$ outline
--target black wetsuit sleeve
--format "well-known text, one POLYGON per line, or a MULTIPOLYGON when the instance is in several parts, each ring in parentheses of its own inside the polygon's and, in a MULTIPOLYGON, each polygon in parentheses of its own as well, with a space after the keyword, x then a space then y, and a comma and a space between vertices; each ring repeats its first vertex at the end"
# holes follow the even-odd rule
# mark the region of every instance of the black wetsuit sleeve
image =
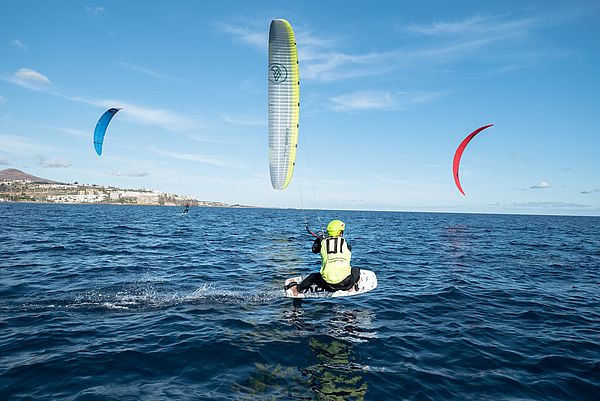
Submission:
POLYGON ((346 242, 348 249, 348 250, 352 252, 352 246, 347 242, 346 242))
POLYGON ((321 243, 322 237, 320 236, 316 238, 315 239, 312 245, 312 252, 316 254, 321 252, 321 243))

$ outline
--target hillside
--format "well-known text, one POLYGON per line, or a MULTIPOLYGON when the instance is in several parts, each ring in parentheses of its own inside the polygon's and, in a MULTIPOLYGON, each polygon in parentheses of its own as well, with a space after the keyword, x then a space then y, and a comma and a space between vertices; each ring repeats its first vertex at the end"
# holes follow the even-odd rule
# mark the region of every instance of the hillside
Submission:
POLYGON ((92 184, 66 183, 60 183, 31 175, 13 168, 0 171, 0 202, 26 202, 59 203, 112 204, 182 206, 233 207, 247 207, 240 205, 233 205, 212 201, 201 201, 189 196, 185 196, 144 189, 123 189, 111 186, 104 186, 92 184))
POLYGON ((0 170, 0 181, 28 181, 36 183, 57 183, 54 181, 50 180, 31 175, 17 169, 10 168, 8 169, 0 170))

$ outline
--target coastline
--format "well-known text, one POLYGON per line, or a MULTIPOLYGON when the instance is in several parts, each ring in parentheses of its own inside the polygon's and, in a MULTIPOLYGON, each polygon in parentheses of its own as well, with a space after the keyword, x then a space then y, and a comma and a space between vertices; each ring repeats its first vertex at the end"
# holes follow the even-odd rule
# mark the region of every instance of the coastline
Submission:
MULTIPOLYGON (((76 202, 42 201, 20 200, 7 200, 0 197, 0 204, 26 204, 49 205, 55 204, 58 205, 83 205, 87 206, 96 205, 129 206, 143 206, 147 207, 151 206, 156 207, 156 206, 165 207, 175 207, 180 208, 186 205, 174 204, 144 204, 130 203, 108 202, 76 202)), ((205 207, 238 208, 262 208, 264 207, 238 204, 229 204, 221 202, 211 201, 197 201, 197 204, 191 205, 190 203, 190 207, 205 207)))

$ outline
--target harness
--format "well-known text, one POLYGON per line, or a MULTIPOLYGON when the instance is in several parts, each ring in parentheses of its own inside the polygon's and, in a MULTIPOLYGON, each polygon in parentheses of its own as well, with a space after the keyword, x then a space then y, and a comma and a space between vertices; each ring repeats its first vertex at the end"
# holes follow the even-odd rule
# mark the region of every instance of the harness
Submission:
POLYGON ((348 248, 346 241, 343 237, 330 237, 328 238, 324 238, 321 242, 321 251, 322 263, 320 272, 323 279, 330 284, 338 284, 351 274, 351 267, 350 263, 351 259, 351 252, 348 248))

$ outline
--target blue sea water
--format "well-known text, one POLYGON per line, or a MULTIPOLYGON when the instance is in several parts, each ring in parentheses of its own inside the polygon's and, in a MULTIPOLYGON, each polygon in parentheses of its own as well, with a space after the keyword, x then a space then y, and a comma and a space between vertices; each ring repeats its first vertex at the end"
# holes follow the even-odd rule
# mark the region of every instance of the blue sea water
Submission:
POLYGON ((600 218, 582 217, 453 214, 257 209, 192 208, 186 217, 179 208, 93 205, 0 204, 0 400, 537 400, 600 400, 600 218), (353 264, 376 272, 380 287, 365 295, 336 299, 295 301, 283 297, 282 284, 285 278, 318 270, 320 258, 310 253, 311 239, 304 230, 304 219, 318 216, 324 221, 337 217, 347 222, 347 239, 353 246, 353 264))

